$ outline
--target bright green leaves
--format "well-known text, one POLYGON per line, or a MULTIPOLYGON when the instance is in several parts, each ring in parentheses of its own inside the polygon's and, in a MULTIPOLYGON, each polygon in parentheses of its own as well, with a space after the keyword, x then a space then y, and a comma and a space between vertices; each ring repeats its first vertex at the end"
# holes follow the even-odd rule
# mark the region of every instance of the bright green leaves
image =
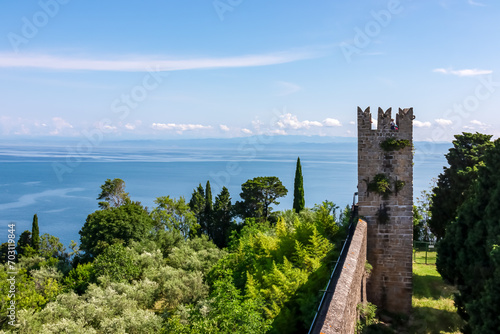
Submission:
POLYGON ((195 236, 199 227, 195 214, 190 209, 183 196, 178 199, 170 198, 170 196, 163 196, 157 198, 155 201, 156 206, 152 211, 151 216, 154 220, 155 228, 158 230, 163 229, 169 231, 179 231, 183 237, 186 238, 195 236))

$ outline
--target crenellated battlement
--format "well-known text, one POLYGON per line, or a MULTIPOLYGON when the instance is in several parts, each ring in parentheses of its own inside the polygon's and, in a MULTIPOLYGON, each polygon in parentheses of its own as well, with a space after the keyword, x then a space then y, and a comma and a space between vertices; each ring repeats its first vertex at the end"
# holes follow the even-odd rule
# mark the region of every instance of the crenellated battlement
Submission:
MULTIPOLYGON (((372 115, 369 106, 364 111, 358 106, 357 110, 358 122, 358 130, 361 131, 391 131, 391 119, 393 119, 392 114, 392 108, 388 108, 385 112, 382 108, 378 107, 377 124, 376 129, 372 129, 372 115)), ((398 127, 400 131, 412 131, 412 122, 414 118, 413 112, 413 108, 407 108, 403 109, 399 108, 399 110, 395 117, 395 123, 398 127)))

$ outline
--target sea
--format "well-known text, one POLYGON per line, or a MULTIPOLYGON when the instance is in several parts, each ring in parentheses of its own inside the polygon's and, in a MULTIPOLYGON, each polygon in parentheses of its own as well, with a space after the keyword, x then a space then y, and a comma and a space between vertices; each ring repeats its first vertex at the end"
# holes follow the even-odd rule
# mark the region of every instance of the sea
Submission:
MULTIPOLYGON (((352 204, 357 182, 357 138, 284 136, 266 137, 265 136, 224 139, 146 140, 98 141, 88 139, 52 140, 4 140, 0 142, 0 243, 8 240, 8 225, 14 223, 17 237, 25 230, 31 230, 33 215, 37 214, 41 234, 47 233, 56 236, 67 247, 72 239, 78 243, 80 239, 79 233, 88 215, 97 210, 100 187, 107 179, 119 178, 125 181, 130 198, 151 209, 155 206, 154 201, 159 196, 184 197, 188 202, 194 189, 200 184, 210 181, 214 199, 224 186, 228 188, 233 202, 240 200, 241 183, 258 176, 277 176, 288 190, 288 195, 280 199, 274 210, 284 210, 292 208, 294 179, 297 156, 301 159, 306 207, 312 207, 326 200, 333 202, 341 208, 352 204)), ((414 171, 414 198, 420 197, 422 191, 430 189, 434 180, 447 164, 445 156, 452 143, 415 142, 414 171)))

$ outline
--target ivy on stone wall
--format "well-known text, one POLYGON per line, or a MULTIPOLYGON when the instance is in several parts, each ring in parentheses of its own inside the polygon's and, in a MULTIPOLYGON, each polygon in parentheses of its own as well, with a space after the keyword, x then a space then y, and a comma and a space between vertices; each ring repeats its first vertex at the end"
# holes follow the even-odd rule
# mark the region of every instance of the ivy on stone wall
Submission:
POLYGON ((380 147, 385 151, 393 151, 403 149, 403 148, 411 146, 411 144, 409 140, 403 139, 396 139, 391 137, 386 139, 380 143, 380 147))

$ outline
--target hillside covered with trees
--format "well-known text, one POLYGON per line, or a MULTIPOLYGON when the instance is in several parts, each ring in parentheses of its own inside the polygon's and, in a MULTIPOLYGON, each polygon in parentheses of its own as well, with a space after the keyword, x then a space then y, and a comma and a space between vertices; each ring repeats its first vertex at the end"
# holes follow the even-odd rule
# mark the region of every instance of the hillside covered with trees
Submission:
MULTIPOLYGON (((336 244, 343 236, 349 216, 348 207, 341 212, 336 205, 327 201, 312 208, 304 208, 302 184, 296 186, 298 195, 293 209, 277 212, 272 209, 288 191, 277 177, 257 177, 243 183, 239 201, 234 202, 226 187, 213 199, 209 182, 194 189, 190 200, 162 196, 155 200, 155 207, 149 210, 133 200, 125 190, 125 181, 118 179, 106 180, 98 197, 100 209, 88 215, 80 231, 80 244, 72 243, 68 252, 55 235, 39 235, 39 222, 35 214, 32 230, 21 233, 17 246, 18 254, 15 303, 17 312, 16 329, 8 324, 7 309, 9 297, 1 304, 0 327, 7 332, 14 330, 24 333, 229 333, 302 333, 309 327, 332 268, 331 264, 338 255, 336 244)), ((7 296, 9 264, 3 260, 0 270, 0 283, 3 296, 7 296)), ((0 248, 4 260, 8 245, 3 244, 0 248)), ((297 173, 296 180, 302 181, 302 176, 297 173)))

